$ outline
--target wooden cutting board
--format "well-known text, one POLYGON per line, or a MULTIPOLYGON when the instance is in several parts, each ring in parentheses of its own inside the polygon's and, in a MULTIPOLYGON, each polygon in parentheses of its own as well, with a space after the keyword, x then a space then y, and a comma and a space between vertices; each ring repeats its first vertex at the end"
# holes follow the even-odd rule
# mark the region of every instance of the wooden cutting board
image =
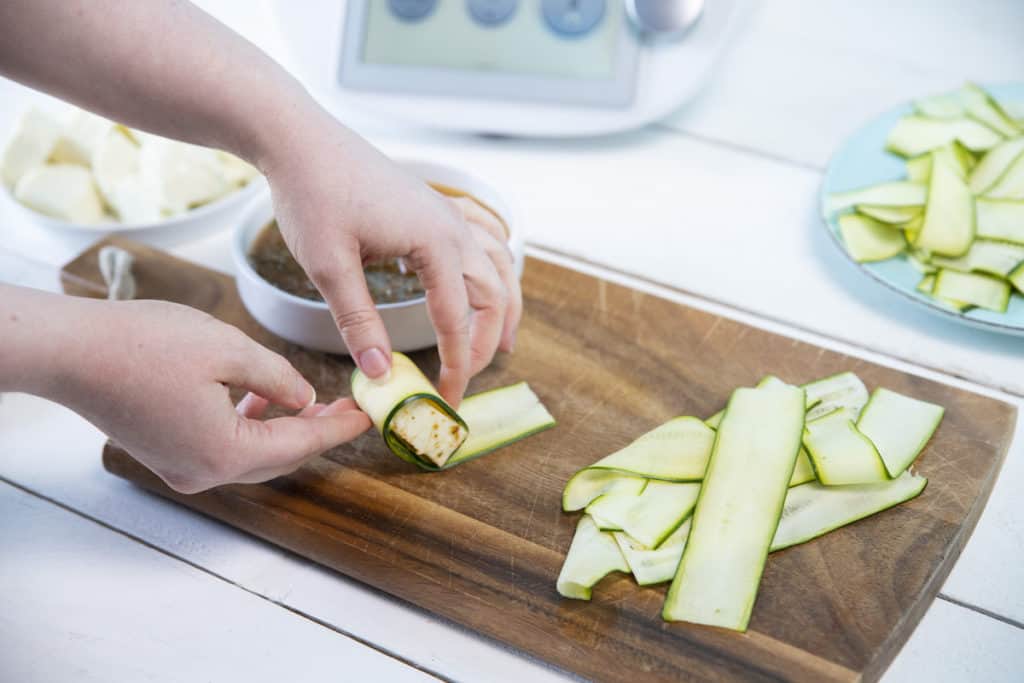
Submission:
MULTIPOLYGON (((565 669, 597 680, 764 680, 847 681, 878 678, 924 614, 976 524, 1008 448, 1017 413, 1010 405, 760 330, 535 259, 528 259, 523 283, 526 310, 515 355, 501 358, 472 382, 471 393, 526 379, 558 419, 557 427, 490 456, 439 474, 421 473, 387 452, 374 432, 334 450, 290 476, 260 485, 232 485, 194 496, 177 495, 115 445, 106 446, 105 468, 146 488, 565 669), (845 370, 856 371, 871 389, 879 385, 946 406, 946 418, 916 466, 931 481, 921 497, 809 543, 770 555, 747 634, 685 624, 666 624, 659 618, 665 587, 639 588, 624 574, 604 579, 590 603, 561 599, 554 584, 578 517, 560 511, 560 491, 571 474, 674 415, 710 415, 722 406, 735 386, 752 385, 767 372, 797 384, 845 370)), ((181 302, 212 313, 285 355, 312 381, 322 401, 348 393, 349 359, 309 352, 283 342, 260 328, 243 309, 231 278, 127 241, 109 240, 135 252, 139 296, 181 302)), ((95 296, 104 292, 96 265, 97 245, 64 268, 67 292, 95 296)), ((414 355, 428 373, 437 371, 434 351, 414 355)))

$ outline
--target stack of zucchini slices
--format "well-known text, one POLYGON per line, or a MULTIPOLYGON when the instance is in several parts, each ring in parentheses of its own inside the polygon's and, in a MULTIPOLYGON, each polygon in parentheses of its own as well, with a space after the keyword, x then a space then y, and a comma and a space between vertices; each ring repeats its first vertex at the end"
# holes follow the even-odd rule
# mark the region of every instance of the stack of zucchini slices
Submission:
POLYGON ((797 387, 769 375, 754 388, 738 388, 723 411, 703 421, 694 417, 676 417, 572 476, 564 489, 562 505, 565 512, 583 511, 558 580, 557 591, 565 597, 589 600, 593 586, 610 572, 630 572, 641 586, 672 581, 663 610, 664 619, 705 624, 746 631, 768 553, 811 540, 921 494, 928 480, 907 470, 941 422, 943 408, 880 388, 871 395, 856 374, 847 372, 797 387))
POLYGON ((1024 122, 1012 119, 993 97, 976 85, 969 84, 955 94, 929 98, 915 103, 915 113, 902 117, 889 134, 886 149, 906 159, 906 178, 829 196, 825 209, 828 216, 838 213, 838 227, 848 252, 857 262, 872 262, 903 256, 923 274, 916 289, 958 313, 974 307, 1005 313, 1014 291, 1024 295, 1024 122))

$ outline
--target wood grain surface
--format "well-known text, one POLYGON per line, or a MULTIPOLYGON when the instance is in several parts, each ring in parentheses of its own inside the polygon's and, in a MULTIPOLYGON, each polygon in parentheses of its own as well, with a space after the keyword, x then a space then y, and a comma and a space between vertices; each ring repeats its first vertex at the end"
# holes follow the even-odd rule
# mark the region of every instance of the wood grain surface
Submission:
MULTIPOLYGON (((192 496, 176 494, 114 444, 103 452, 107 469, 142 486, 555 665, 594 680, 773 680, 840 681, 877 679, 911 633, 945 579, 977 521, 1008 449, 1017 413, 1011 405, 760 330, 535 259, 528 259, 523 283, 526 311, 514 356, 503 357, 471 382, 471 393, 526 379, 559 421, 557 428, 443 473, 422 473, 390 454, 374 432, 334 450, 291 475, 260 485, 235 485, 192 496), (706 416, 720 409, 734 387, 753 384, 766 373, 799 383, 845 370, 855 370, 870 388, 882 386, 946 406, 946 418, 915 467, 930 480, 921 497, 809 543, 770 555, 747 634, 660 620, 665 586, 640 588, 627 575, 608 577, 596 588, 591 603, 562 599, 554 583, 578 517, 560 512, 560 490, 572 473, 669 418, 681 414, 706 416)), ((231 278, 127 241, 109 239, 135 253, 139 297, 173 300, 205 310, 286 355, 315 386, 322 401, 346 394, 352 363, 346 358, 309 352, 276 339, 254 322, 243 308, 231 278)), ((101 243, 65 267, 64 285, 69 294, 103 295, 95 256, 101 243)), ((438 368, 435 352, 413 355, 429 374, 438 368)))

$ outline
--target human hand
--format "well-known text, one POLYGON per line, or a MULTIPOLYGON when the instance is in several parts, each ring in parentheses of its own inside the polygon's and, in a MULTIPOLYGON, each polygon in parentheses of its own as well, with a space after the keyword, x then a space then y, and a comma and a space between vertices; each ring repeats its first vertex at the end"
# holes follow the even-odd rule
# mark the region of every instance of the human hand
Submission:
POLYGON ((363 140, 326 115, 321 122, 311 122, 259 162, 273 190, 276 218, 289 248, 321 292, 332 311, 343 338, 360 368, 370 377, 380 377, 390 369, 391 343, 372 300, 363 273, 364 263, 388 257, 401 257, 417 273, 426 292, 429 315, 436 331, 442 367, 438 383, 440 394, 457 406, 471 377, 489 364, 498 348, 511 352, 521 314, 521 294, 502 224, 491 214, 470 200, 446 198, 393 163, 363 140))
POLYGON ((72 340, 64 344, 67 357, 63 380, 38 393, 52 397, 85 416, 178 492, 193 493, 222 484, 260 482, 291 472, 307 460, 364 432, 372 423, 348 397, 326 405, 316 403, 313 387, 282 357, 258 344, 239 330, 192 308, 164 302, 146 301, 112 303, 63 298, 77 305, 62 316, 61 327, 71 331, 72 340), (261 420, 270 403, 298 411, 298 415, 261 420), (229 387, 241 387, 251 392, 235 407, 229 396, 229 387))

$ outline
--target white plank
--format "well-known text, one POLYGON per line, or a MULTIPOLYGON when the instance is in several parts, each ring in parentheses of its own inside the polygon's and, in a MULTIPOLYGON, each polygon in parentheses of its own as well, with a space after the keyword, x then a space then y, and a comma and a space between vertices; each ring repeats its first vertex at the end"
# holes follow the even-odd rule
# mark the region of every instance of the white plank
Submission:
MULTIPOLYGON (((22 394, 6 394, 0 402, 0 476, 43 494, 263 596, 318 619, 423 668, 457 680, 478 681, 508 674, 509 680, 560 681, 563 675, 469 632, 398 602, 384 594, 141 490, 104 472, 99 459, 104 437, 88 423, 60 406, 22 394)), ((236 622, 229 610, 202 610, 203 623, 215 629, 231 630, 236 622)), ((98 574, 120 575, 117 563, 107 563, 101 553, 88 555, 98 574)), ((68 563, 57 557, 38 561, 44 572, 67 572, 68 563)), ((118 600, 118 583, 93 587, 97 596, 118 600)), ((205 603, 201 594, 194 603, 179 595, 186 608, 174 618, 189 618, 194 605, 205 603)), ((245 647, 245 635, 238 635, 237 647, 245 647)), ((209 677, 213 680, 232 680, 234 676, 209 677)), ((7 547, 0 539, 4 559, 6 563, 7 547)), ((83 628, 88 624, 88 614, 82 614, 83 628)), ((379 676, 367 680, 388 680, 379 676)))
POLYGON ((958 683, 966 681, 983 681, 987 683, 1018 683, 1024 673, 1024 630, 1000 622, 942 600, 937 599, 883 677, 883 683, 909 682, 958 683))
POLYGON ((10 681, 247 680, 251 681, 334 680, 340 675, 349 680, 427 681, 435 679, 388 656, 110 530, 6 484, 0 482, 0 546, 4 551, 0 569, 0 679, 10 681))
POLYGON ((957 3, 821 0, 775 0, 771 2, 747 2, 748 10, 702 97, 681 109, 667 124, 693 134, 738 145, 813 166, 824 167, 834 148, 848 135, 876 114, 921 95, 957 88, 968 78, 987 84, 1020 80, 1024 54, 1024 41, 1020 40, 1024 19, 1024 3, 1015 0, 957 3))

